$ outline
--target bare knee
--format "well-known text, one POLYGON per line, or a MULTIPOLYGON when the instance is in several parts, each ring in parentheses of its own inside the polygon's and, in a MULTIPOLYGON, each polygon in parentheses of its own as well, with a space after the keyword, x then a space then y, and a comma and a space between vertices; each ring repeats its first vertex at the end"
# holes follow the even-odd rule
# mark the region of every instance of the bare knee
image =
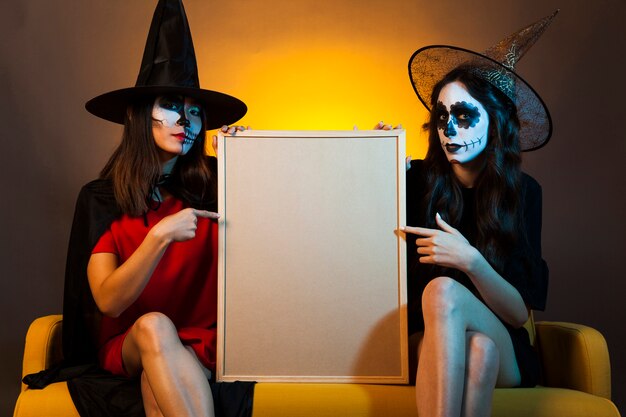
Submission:
POLYGON ((467 362, 466 362, 468 382, 475 386, 489 388, 495 387, 500 364, 499 355, 499 351, 496 344, 492 339, 485 335, 480 333, 471 333, 467 341, 467 362))
POLYGON ((167 349, 174 343, 180 343, 175 326, 171 320, 164 314, 157 312, 151 312, 139 317, 134 324, 131 332, 139 350, 143 352, 160 353, 167 349))
POLYGON ((458 316, 457 310, 459 309, 460 293, 460 284, 452 278, 446 277, 437 277, 429 282, 425 288, 422 297, 422 309, 425 322, 436 320, 445 320, 458 316))

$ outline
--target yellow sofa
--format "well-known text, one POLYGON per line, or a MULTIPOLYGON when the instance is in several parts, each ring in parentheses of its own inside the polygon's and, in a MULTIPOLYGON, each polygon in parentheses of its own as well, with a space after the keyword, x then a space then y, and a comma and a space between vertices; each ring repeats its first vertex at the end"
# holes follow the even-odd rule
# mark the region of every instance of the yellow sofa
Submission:
MULTIPOLYGON (((539 322, 531 329, 543 362, 545 374, 542 386, 524 389, 496 389, 493 402, 493 416, 512 417, 584 416, 589 417, 620 417, 619 411, 610 400, 610 367, 608 351, 604 338, 598 331, 583 325, 558 322, 539 322)), ((373 385, 357 384, 258 383, 255 388, 253 417, 332 417, 413 417, 417 416, 414 398, 414 386, 373 385)), ((40 371, 61 358, 61 337, 62 315, 52 315, 36 319, 31 325, 26 337, 23 365, 23 375, 40 371)), ((30 389, 23 385, 15 407, 14 417, 64 417, 79 416, 70 398, 66 382, 52 384, 42 390, 30 389)))

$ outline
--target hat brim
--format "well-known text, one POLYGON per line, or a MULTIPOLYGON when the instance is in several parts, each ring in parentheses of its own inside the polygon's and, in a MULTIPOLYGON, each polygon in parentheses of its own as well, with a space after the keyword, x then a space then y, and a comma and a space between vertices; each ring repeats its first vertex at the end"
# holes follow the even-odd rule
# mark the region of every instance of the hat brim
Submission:
POLYGON ((85 105, 86 110, 98 117, 119 124, 124 124, 128 105, 145 98, 152 98, 162 95, 175 94, 193 98, 203 105, 206 115, 206 130, 216 129, 224 125, 230 125, 242 118, 247 113, 247 106, 240 100, 232 96, 219 92, 190 87, 168 86, 138 86, 111 91, 98 96, 88 101, 85 105))
POLYGON ((552 123, 550 114, 544 102, 534 89, 519 75, 499 62, 483 54, 455 46, 445 45, 431 45, 419 49, 410 57, 408 66, 410 79, 417 96, 425 107, 430 111, 431 101, 431 96, 434 86, 453 70, 461 66, 466 66, 480 68, 495 68, 506 73, 506 76, 513 80, 515 86, 513 96, 506 93, 516 104, 520 125, 519 138, 521 151, 532 151, 543 147, 549 140, 552 134, 552 123))

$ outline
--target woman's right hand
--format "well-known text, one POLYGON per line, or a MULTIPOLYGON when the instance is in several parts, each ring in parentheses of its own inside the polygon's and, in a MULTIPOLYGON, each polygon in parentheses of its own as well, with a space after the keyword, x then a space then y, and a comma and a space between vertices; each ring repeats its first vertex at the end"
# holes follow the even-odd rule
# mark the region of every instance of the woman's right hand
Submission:
POLYGON ((151 231, 152 234, 169 242, 176 241, 184 241, 189 240, 195 237, 199 218, 219 219, 219 214, 212 212, 190 208, 186 208, 175 214, 165 217, 154 226, 151 231))
POLYGON ((120 265, 118 255, 111 253, 95 253, 91 255, 87 269, 87 274, 92 294, 100 311, 105 315, 111 317, 117 317, 129 307, 139 296, 144 289, 170 243, 174 241, 185 241, 195 237, 199 218, 208 218, 215 219, 219 218, 219 214, 207 211, 190 208, 186 208, 172 215, 165 217, 155 225, 132 255, 120 265))
MULTIPOLYGON (((250 130, 250 126, 234 125, 233 126, 223 125, 220 129, 221 132, 226 135, 235 136, 237 132, 241 132, 246 130, 250 130)), ((216 156, 218 153, 218 139, 217 135, 212 135, 212 148, 216 156)))

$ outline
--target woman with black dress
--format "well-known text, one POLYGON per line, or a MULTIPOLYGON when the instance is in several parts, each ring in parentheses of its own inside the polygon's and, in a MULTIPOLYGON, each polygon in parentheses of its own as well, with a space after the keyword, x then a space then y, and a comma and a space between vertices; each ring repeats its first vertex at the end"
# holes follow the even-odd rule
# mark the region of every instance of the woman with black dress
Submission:
POLYGON ((539 363, 524 326, 531 309, 543 309, 546 302, 548 270, 541 256, 541 188, 535 180, 520 170, 521 151, 535 150, 545 144, 552 132, 548 110, 536 93, 512 70, 515 63, 550 23, 554 14, 510 36, 483 55, 457 47, 435 46, 418 49, 409 62, 410 75, 418 97, 430 111, 430 119, 426 125, 429 136, 429 148, 424 161, 412 161, 407 172, 407 226, 401 229, 407 234, 408 262, 409 323, 410 332, 424 331, 419 345, 416 384, 417 405, 420 416, 489 416, 494 387, 535 386, 539 377, 539 363))

